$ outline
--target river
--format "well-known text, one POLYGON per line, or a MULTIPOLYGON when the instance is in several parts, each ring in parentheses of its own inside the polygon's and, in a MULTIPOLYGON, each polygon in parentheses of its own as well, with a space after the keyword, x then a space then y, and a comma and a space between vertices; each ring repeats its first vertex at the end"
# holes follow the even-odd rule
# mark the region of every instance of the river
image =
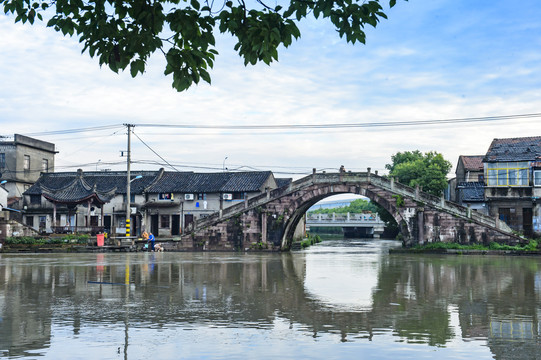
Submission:
POLYGON ((387 249, 401 245, 396 241, 358 239, 325 241, 306 250, 289 253, 111 253, 72 254, 0 254, 0 354, 1 358, 92 359, 360 359, 541 359, 541 259, 533 257, 459 256, 389 254, 387 249))

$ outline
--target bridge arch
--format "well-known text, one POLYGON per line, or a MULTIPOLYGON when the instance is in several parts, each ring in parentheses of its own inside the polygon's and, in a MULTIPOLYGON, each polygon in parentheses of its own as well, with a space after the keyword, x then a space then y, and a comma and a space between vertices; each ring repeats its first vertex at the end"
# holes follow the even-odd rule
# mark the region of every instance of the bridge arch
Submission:
POLYGON ((387 211, 399 225, 399 230, 403 237, 407 238, 410 233, 406 222, 400 213, 393 204, 377 194, 377 193, 357 184, 353 185, 341 184, 329 184, 327 185, 314 187, 312 191, 305 191, 303 195, 293 202, 293 205, 287 210, 291 214, 285 224, 284 231, 281 241, 281 245, 282 249, 286 249, 290 247, 298 228, 299 224, 301 224, 308 209, 320 201, 331 196, 342 194, 351 194, 360 195, 379 205, 387 211))

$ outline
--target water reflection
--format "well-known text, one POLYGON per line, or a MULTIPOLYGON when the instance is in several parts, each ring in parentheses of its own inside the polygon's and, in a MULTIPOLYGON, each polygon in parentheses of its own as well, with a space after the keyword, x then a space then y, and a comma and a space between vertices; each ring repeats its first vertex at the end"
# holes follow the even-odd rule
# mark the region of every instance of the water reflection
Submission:
POLYGON ((357 240, 352 242, 325 242, 308 250, 291 254, 167 253, 103 254, 0 255, 0 351, 4 357, 33 357, 40 355, 57 358, 139 358, 159 354, 160 358, 196 357, 237 358, 240 353, 258 358, 287 357, 332 358, 357 357, 364 352, 374 358, 409 358, 432 357, 436 350, 442 358, 472 357, 506 359, 512 358, 535 359, 541 356, 540 335, 541 261, 537 258, 470 256, 457 257, 388 255, 387 248, 398 245, 394 242, 357 240))

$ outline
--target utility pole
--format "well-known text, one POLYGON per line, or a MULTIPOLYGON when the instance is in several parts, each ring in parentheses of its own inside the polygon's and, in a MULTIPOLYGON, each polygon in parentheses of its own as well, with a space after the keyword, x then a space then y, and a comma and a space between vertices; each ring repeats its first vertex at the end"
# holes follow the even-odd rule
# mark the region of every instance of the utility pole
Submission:
POLYGON ((124 124, 127 128, 127 175, 126 198, 126 237, 131 236, 131 202, 130 204, 131 198, 131 176, 130 172, 131 164, 131 130, 134 125, 130 124, 124 124))

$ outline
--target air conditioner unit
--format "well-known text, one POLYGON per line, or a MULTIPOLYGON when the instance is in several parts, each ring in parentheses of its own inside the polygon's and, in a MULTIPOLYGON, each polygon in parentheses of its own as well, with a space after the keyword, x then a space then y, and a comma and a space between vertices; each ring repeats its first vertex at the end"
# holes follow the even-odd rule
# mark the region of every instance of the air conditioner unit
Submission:
POLYGON ((224 193, 223 196, 223 200, 233 200, 233 194, 229 193, 224 193))
POLYGON ((188 201, 194 200, 194 194, 185 194, 184 199, 186 200, 190 200, 188 201))

